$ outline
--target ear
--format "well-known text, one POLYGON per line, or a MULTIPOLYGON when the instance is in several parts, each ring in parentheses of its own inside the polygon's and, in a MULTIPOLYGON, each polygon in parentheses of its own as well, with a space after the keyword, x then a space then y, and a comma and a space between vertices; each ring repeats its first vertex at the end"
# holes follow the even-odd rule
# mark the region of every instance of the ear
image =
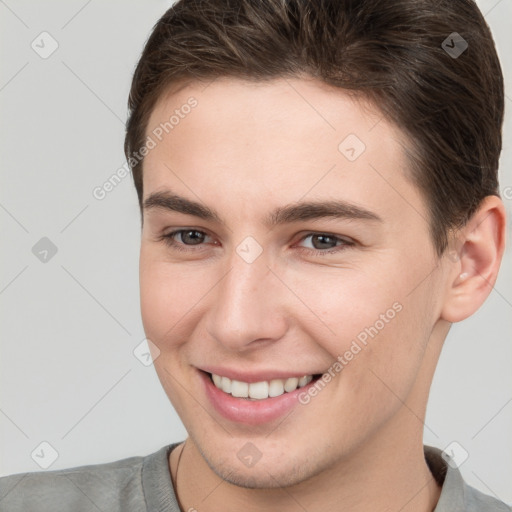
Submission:
POLYGON ((441 318, 450 322, 458 322, 470 316, 478 310, 490 293, 495 283, 505 248, 506 216, 506 210, 500 198, 496 196, 486 196, 478 209, 464 227, 457 232, 454 250, 448 252, 446 256, 450 267, 448 272, 447 291, 444 304, 441 313, 441 318))

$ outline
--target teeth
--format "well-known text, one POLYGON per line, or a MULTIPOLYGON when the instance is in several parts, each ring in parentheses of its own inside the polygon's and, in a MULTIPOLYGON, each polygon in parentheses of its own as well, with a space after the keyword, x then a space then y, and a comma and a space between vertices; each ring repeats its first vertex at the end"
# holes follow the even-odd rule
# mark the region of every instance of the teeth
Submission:
MULTIPOLYGON (((233 397, 247 398, 249 393, 249 384, 244 382, 241 382, 236 380, 232 380, 231 383, 231 393, 233 397)), ((223 379, 225 378, 227 377, 223 377, 223 379)))
POLYGON ((250 398, 257 399, 263 399, 268 398, 269 394, 269 383, 265 381, 254 383, 249 384, 248 389, 248 394, 250 398))
POLYGON ((298 387, 302 387, 308 384, 312 379, 312 377, 308 376, 303 376, 305 377, 301 377, 298 381, 298 387))
POLYGON ((288 392, 294 391, 297 387, 299 383, 299 379, 297 378, 290 378, 285 381, 284 385, 284 389, 287 393, 288 392))
POLYGON ((222 383, 221 385, 222 379, 223 378, 218 375, 212 374, 213 381, 217 388, 222 389, 222 383))
POLYGON ((227 393, 231 393, 232 385, 232 380, 226 377, 221 377, 221 382, 220 389, 227 393))
POLYGON ((300 378, 294 377, 286 379, 274 379, 270 381, 262 381, 254 383, 249 383, 230 379, 226 377, 212 374, 212 379, 215 386, 225 392, 235 397, 259 400, 280 396, 286 392, 291 392, 310 383, 313 379, 313 375, 304 376, 300 378))
POLYGON ((276 380, 271 380, 269 386, 269 391, 268 396, 270 397, 274 397, 279 396, 283 394, 285 390, 284 388, 284 384, 285 384, 282 379, 274 379, 276 380))

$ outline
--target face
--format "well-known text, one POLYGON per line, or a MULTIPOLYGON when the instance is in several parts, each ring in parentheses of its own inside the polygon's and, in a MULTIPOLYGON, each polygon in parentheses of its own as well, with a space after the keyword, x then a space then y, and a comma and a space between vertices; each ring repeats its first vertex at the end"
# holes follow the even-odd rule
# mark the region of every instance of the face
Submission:
POLYGON ((167 394, 208 466, 224 479, 242 486, 271 487, 295 484, 340 463, 369 446, 421 433, 420 417, 430 382, 432 332, 440 316, 444 270, 437 261, 429 233, 425 200, 408 178, 403 135, 371 107, 317 81, 301 79, 254 84, 233 79, 217 79, 207 87, 194 82, 160 100, 153 111, 146 133, 152 140, 144 165, 144 202, 140 268, 142 318, 147 338, 154 344, 155 368, 167 394))

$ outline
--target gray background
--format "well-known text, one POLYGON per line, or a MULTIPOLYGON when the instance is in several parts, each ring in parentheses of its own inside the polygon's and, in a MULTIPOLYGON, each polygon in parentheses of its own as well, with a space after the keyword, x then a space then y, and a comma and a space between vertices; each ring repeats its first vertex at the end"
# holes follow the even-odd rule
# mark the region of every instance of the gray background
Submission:
MULTIPOLYGON (((126 103, 132 71, 151 28, 172 2, 112 0, 39 1, 0 0, 0 82, 2 186, 0 190, 0 209, 2 260, 0 279, 1 332, 0 475, 37 470, 49 462, 51 470, 147 454, 168 443, 184 439, 186 433, 163 391, 152 366, 145 366, 132 352, 145 339, 139 312, 138 280, 139 216, 135 190, 129 175, 100 202, 91 194, 124 164, 123 144, 126 103), (30 47, 33 41, 42 48, 40 33, 46 30, 60 46, 45 60, 30 47), (44 263, 31 250, 45 236, 58 248, 55 256, 49 252, 44 263)), ((469 456, 459 467, 471 485, 512 503, 512 376, 510 369, 512 358, 512 264, 509 245, 498 281, 486 304, 470 319, 452 327, 434 380, 426 422, 425 443, 444 448, 453 442, 457 457, 469 456)), ((480 0, 479 4, 493 30, 508 86, 504 150, 501 162, 501 186, 509 214, 512 203, 512 92, 512 33, 509 27, 512 11, 511 0, 480 0)), ((51 49, 52 40, 47 38, 41 51, 51 49)))

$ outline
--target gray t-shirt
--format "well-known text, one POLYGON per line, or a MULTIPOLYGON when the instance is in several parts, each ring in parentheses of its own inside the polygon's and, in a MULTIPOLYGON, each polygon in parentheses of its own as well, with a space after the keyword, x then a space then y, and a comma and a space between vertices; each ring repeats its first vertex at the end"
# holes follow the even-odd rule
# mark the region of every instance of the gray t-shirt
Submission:
MULTIPOLYGON (((168 462, 168 454, 180 443, 175 443, 164 447, 153 454, 128 458, 109 463, 76 467, 68 469, 43 472, 23 473, 0 478, 0 512, 7 512, 118 512, 180 512, 172 484, 168 462)), ((441 495, 434 512, 511 512, 511 507, 468 486, 463 480, 459 470, 448 465, 442 457, 440 449, 425 446, 425 458, 432 473, 442 487, 441 495)))

